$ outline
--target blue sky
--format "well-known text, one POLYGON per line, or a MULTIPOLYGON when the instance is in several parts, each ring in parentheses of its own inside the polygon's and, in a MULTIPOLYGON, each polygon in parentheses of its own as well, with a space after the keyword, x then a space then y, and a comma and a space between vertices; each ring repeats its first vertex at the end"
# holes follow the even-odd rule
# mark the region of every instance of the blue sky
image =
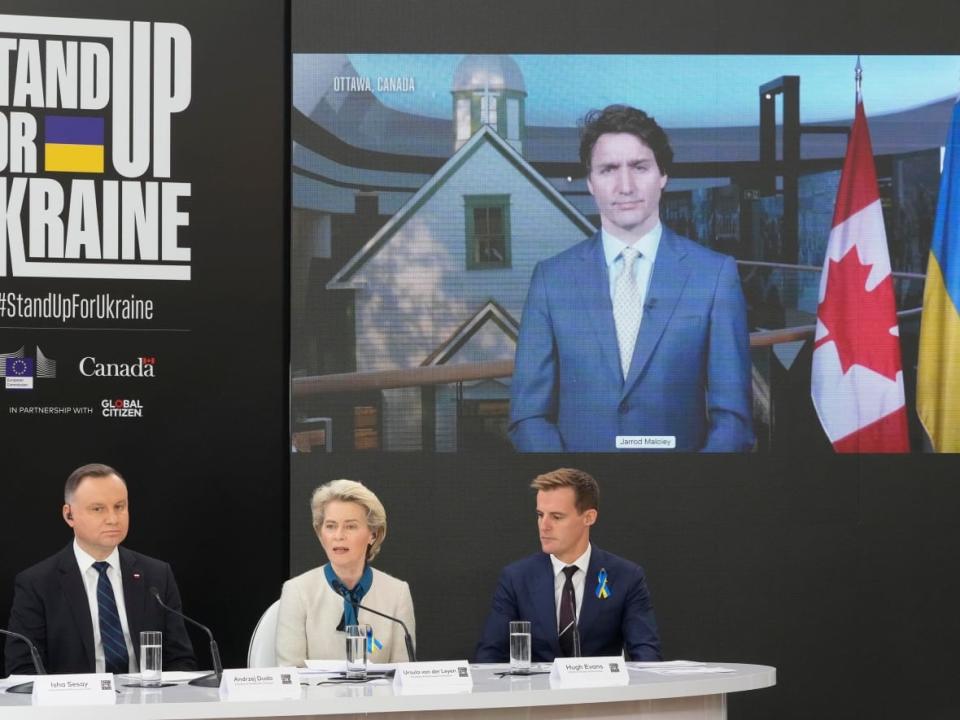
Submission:
MULTIPOLYGON (((805 55, 513 55, 527 81, 527 124, 573 126, 586 110, 615 102, 629 103, 649 111, 666 127, 756 125, 758 121, 757 86, 782 75, 801 76, 801 122, 841 120, 852 116, 856 54, 823 56, 805 55)), ((863 56, 863 94, 868 116, 888 113, 956 95, 960 92, 960 56, 930 56, 863 56)), ((359 74, 374 79, 381 76, 414 77, 416 93, 378 93, 383 103, 398 110, 448 119, 451 111, 450 87, 454 70, 464 55, 378 55, 349 55, 359 74)), ((305 81, 301 72, 304 56, 294 56, 294 96, 305 81)))

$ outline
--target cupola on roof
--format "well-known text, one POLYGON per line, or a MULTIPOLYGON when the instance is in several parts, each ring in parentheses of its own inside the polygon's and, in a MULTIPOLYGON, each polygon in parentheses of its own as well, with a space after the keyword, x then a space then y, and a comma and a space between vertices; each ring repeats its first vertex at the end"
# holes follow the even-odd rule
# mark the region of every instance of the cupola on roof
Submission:
POLYGON ((513 90, 526 93, 525 81, 518 65, 509 55, 496 55, 475 54, 465 56, 454 72, 452 91, 477 90, 513 90))

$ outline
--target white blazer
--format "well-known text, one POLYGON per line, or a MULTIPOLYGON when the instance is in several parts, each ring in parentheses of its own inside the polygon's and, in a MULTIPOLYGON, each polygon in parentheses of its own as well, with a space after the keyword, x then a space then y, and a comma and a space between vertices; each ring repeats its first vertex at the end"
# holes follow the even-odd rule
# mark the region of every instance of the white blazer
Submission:
MULTIPOLYGON (((284 582, 281 595, 276 640, 277 665, 304 667, 306 659, 345 659, 345 633, 336 629, 343 615, 343 598, 330 588, 324 573, 324 565, 284 582)), ((403 620, 415 641, 415 624, 412 597, 407 583, 373 568, 373 579, 369 590, 362 600, 362 604, 403 620)), ((398 624, 360 609, 357 622, 372 626, 374 638, 382 643, 382 649, 374 648, 368 659, 372 662, 404 662, 408 660, 402 629, 398 624)))

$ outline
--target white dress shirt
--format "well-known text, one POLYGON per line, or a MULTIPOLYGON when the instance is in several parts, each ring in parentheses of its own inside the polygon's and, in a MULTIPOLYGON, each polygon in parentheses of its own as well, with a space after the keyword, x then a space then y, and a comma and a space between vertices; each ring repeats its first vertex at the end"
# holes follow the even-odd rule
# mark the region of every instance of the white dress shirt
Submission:
POLYGON ((559 622, 562 592, 566 579, 563 569, 571 565, 577 566, 579 571, 573 574, 572 580, 576 601, 576 615, 578 620, 583 601, 585 582, 591 554, 591 547, 589 543, 586 551, 572 563, 564 563, 551 554, 550 558, 555 576, 555 604, 558 627, 559 622))
MULTIPOLYGON (((658 222, 656 226, 632 245, 641 253, 633 265, 637 286, 640 292, 641 322, 648 289, 662 233, 662 224, 658 222)), ((611 300, 613 303, 616 283, 617 278, 624 267, 624 261, 621 250, 629 245, 605 230, 600 230, 605 261, 607 266, 611 300)))
MULTIPOLYGON (((75 540, 73 546, 74 551, 86 590, 93 630, 96 673, 105 673, 105 659, 99 626, 99 608, 97 598, 97 589, 100 573, 92 566, 97 560, 84 551, 75 540)), ((106 572, 112 584, 129 660, 128 672, 134 673, 140 671, 131 638, 125 607, 118 548, 115 548, 105 561, 110 565, 106 572)))

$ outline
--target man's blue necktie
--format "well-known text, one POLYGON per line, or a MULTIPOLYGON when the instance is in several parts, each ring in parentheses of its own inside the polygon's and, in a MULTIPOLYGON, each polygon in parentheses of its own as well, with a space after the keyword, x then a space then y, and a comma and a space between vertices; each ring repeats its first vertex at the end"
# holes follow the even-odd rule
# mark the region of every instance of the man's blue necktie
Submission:
POLYGON ((129 658, 112 584, 107 574, 107 569, 111 566, 106 561, 100 561, 92 564, 99 574, 97 589, 98 611, 100 635, 104 651, 106 672, 117 674, 129 672, 129 658))

